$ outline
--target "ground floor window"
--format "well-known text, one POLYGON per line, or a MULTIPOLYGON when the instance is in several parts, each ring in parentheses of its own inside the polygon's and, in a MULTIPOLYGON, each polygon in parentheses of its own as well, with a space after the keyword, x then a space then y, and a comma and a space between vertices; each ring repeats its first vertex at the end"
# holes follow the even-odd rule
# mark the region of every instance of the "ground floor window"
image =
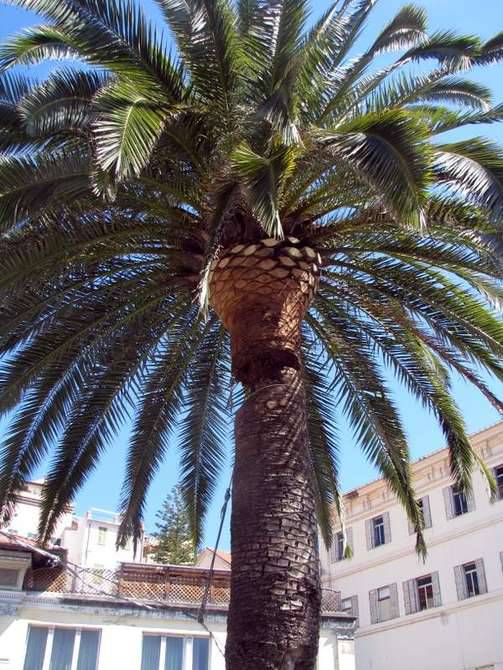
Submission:
POLYGON ((188 638, 173 636, 166 636, 145 634, 143 638, 141 670, 208 670, 209 664, 209 638, 188 638))
POLYGON ((30 626, 28 635, 27 646, 23 670, 96 670, 97 665, 100 635, 100 631, 73 628, 30 626))

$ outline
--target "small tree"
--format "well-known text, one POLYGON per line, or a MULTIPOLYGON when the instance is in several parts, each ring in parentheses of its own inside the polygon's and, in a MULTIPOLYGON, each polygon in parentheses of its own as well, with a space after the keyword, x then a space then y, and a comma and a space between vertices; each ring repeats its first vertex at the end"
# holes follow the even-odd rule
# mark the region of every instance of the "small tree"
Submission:
POLYGON ((189 564, 194 562, 195 552, 190 530, 189 517, 179 487, 174 487, 172 491, 166 498, 161 508, 156 514, 157 521, 156 526, 157 530, 153 535, 158 541, 158 546, 153 549, 152 556, 155 561, 160 563, 181 564, 189 564))

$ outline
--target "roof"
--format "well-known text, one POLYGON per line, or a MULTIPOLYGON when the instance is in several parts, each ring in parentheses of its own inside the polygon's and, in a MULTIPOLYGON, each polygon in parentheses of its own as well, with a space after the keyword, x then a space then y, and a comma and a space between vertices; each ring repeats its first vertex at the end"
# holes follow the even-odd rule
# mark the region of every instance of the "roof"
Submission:
POLYGON ((66 550, 59 547, 50 546, 46 547, 42 547, 39 543, 32 539, 23 536, 5 532, 0 530, 0 549, 5 550, 19 552, 28 552, 32 554, 33 567, 49 566, 54 562, 51 554, 60 559, 66 555, 66 550))
POLYGON ((212 553, 210 554, 214 554, 219 558, 230 565, 231 565, 231 553, 220 550, 214 550, 216 549, 210 547, 206 547, 201 554, 205 551, 212 553))

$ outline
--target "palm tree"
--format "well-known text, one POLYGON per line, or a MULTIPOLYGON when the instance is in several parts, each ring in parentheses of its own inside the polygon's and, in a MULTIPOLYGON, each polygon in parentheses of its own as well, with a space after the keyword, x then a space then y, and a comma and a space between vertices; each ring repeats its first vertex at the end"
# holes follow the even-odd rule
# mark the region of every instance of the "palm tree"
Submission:
POLYGON ((236 409, 232 515, 232 587, 226 655, 228 669, 314 668, 320 612, 317 527, 328 544, 334 508, 343 517, 338 481, 338 417, 347 417, 365 454, 385 478, 417 531, 417 549, 424 554, 423 521, 414 496, 404 429, 389 388, 390 371, 439 421, 449 445, 452 477, 467 492, 476 459, 449 387, 452 370, 478 388, 501 411, 502 404, 485 382, 481 369, 502 380, 503 329, 499 316, 501 264, 495 250, 501 242, 503 203, 503 150, 480 137, 458 142, 441 138, 445 131, 502 119, 503 106, 492 106, 490 91, 464 77, 467 69, 503 58, 503 32, 483 44, 477 37, 427 31, 424 11, 407 4, 359 56, 354 45, 376 0, 339 0, 307 30, 304 0, 157 0, 174 41, 174 47, 130 0, 12 0, 11 4, 38 12, 47 22, 10 39, 0 49, 0 239, 2 320, 0 330, 2 412, 12 417, 0 453, 0 505, 7 519, 16 491, 50 453, 39 534, 49 537, 64 506, 74 497, 124 423, 134 416, 121 502, 123 542, 140 532, 148 487, 166 453, 175 427, 181 454, 181 485, 197 543, 225 454, 227 417, 236 409), (14 68, 49 59, 76 59, 86 67, 59 67, 40 84, 14 68), (379 70, 373 64, 382 53, 401 53, 379 70))

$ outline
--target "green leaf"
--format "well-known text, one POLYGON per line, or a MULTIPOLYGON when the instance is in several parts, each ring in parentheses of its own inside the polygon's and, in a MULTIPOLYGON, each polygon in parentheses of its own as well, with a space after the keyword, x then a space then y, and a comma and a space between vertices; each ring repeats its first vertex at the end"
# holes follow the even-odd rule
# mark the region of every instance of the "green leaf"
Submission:
POLYGON ((402 111, 390 111, 379 114, 369 114, 333 131, 318 131, 317 135, 322 145, 329 148, 335 160, 350 168, 357 178, 369 184, 375 194, 391 212, 395 218, 409 225, 420 226, 426 190, 430 181, 430 154, 423 140, 426 134, 424 126, 415 122, 413 117, 402 111))

